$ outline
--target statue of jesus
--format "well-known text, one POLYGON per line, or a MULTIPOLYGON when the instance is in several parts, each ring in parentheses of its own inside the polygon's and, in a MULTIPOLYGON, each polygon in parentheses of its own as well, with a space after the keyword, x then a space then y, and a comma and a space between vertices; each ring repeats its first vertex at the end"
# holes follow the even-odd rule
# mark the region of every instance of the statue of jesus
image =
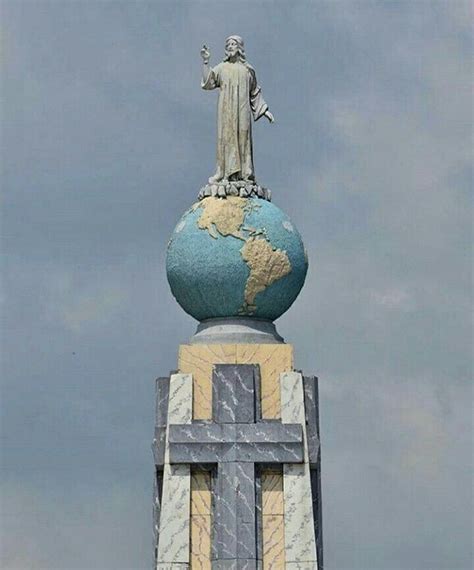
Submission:
POLYGON ((274 118, 261 94, 261 90, 257 83, 255 71, 246 61, 243 39, 239 36, 233 35, 227 38, 225 45, 225 55, 224 60, 213 68, 209 68, 210 50, 204 45, 200 52, 203 60, 202 79, 202 88, 206 90, 220 89, 218 105, 217 160, 217 166, 216 173, 209 179, 209 183, 226 183, 233 180, 255 181, 253 158, 251 120, 251 114, 255 121, 264 116, 272 123, 274 118))

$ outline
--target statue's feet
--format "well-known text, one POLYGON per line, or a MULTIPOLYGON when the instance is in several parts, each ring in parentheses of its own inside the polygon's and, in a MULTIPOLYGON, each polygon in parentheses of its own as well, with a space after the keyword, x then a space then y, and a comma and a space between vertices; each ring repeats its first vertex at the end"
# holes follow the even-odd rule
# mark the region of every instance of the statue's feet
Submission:
POLYGON ((216 174, 209 178, 208 181, 210 184, 214 184, 223 181, 223 175, 218 172, 216 172, 216 174))

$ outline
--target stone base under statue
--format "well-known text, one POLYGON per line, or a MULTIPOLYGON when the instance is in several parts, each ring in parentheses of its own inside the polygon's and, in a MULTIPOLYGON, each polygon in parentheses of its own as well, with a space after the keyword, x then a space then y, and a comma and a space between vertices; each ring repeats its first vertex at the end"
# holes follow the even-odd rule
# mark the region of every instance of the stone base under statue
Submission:
POLYGON ((219 181, 221 182, 209 183, 200 190, 198 197, 201 200, 207 197, 218 197, 225 198, 228 196, 235 196, 249 198, 257 197, 271 202, 271 192, 270 190, 259 185, 252 181, 219 181))
POLYGON ((178 372, 156 381, 157 396, 156 425, 153 446, 155 462, 154 523, 155 537, 155 570, 323 570, 319 427, 317 378, 294 371, 292 345, 280 344, 190 344, 180 346, 178 372))
POLYGON ((236 318, 214 318, 201 321, 198 326, 196 332, 190 340, 190 344, 248 344, 252 343, 261 344, 277 344, 284 343, 284 339, 279 335, 273 322, 269 320, 250 318, 238 317, 236 318))

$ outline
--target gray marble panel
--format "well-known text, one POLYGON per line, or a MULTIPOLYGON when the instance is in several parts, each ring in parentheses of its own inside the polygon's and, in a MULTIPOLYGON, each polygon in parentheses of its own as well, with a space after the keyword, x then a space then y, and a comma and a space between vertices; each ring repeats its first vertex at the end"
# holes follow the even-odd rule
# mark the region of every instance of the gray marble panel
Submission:
POLYGON ((218 470, 215 488, 214 501, 213 539, 214 547, 214 553, 217 560, 232 559, 237 559, 237 546, 236 517, 237 513, 235 495, 235 464, 218 465, 218 470))
POLYGON ((207 422, 195 422, 189 425, 173 425, 169 426, 168 434, 170 462, 174 464, 199 463, 208 463, 236 461, 262 463, 303 462, 303 430, 301 424, 285 425, 278 422, 267 422, 263 421, 256 424, 219 424, 207 422))
POLYGON ((154 551, 154 555, 155 567, 156 565, 157 556, 159 537, 159 526, 161 506, 161 494, 158 486, 157 475, 155 471, 154 483, 153 488, 153 509, 152 513, 153 519, 153 533, 154 551))
POLYGON ((163 472, 166 438, 166 429, 168 410, 169 382, 169 377, 161 377, 156 380, 155 385, 156 404, 155 413, 155 433, 152 445, 152 450, 154 455, 155 471, 153 495, 153 524, 154 546, 154 557, 156 564, 158 550, 159 536, 159 529, 161 510, 163 479, 163 472))
POLYGON ((213 561, 212 566, 212 570, 260 570, 261 566, 253 559, 247 560, 237 559, 239 560, 225 560, 213 561))
POLYGON ((167 423, 169 390, 170 378, 168 377, 161 377, 156 380, 156 387, 155 391, 156 395, 156 407, 155 426, 160 427, 166 427, 167 423))
POLYGON ((238 553, 239 559, 251 559, 256 560, 257 551, 256 550, 256 546, 255 521, 252 523, 240 523, 238 530, 238 553))
POLYGON ((321 452, 320 439, 319 416, 319 402, 318 377, 304 377, 305 399, 305 405, 307 417, 308 452, 311 469, 310 473, 313 504, 313 511, 316 542, 317 555, 319 570, 323 569, 323 539, 322 516, 321 466, 321 452), (311 440, 317 443, 317 447, 311 444, 311 440))
POLYGON ((155 429, 154 437, 152 445, 152 449, 154 457, 154 461, 156 466, 163 468, 166 442, 166 430, 168 410, 169 386, 170 379, 165 377, 156 379, 156 406, 155 429))
POLYGON ((250 463, 302 463, 304 455, 302 442, 283 443, 248 443, 230 443, 204 444, 196 443, 192 444, 182 443, 170 444, 170 463, 175 464, 185 464, 233 462, 234 461, 250 463))
POLYGON ((263 421, 256 424, 219 424, 208 422, 194 422, 189 425, 171 425, 169 429, 169 442, 173 444, 190 443, 243 443, 247 442, 256 443, 302 443, 302 426, 299 424, 281 424, 280 422, 268 421, 263 421))
POLYGON ((311 486, 313 502, 314 529, 316 541, 316 545, 318 565, 318 570, 323 570, 324 563, 323 560, 323 538, 322 515, 321 477, 320 466, 320 462, 317 468, 311 470, 311 486))
POLYGON ((278 421, 263 421, 252 424, 219 424, 212 422, 195 422, 191 424, 183 425, 169 425, 169 445, 180 444, 208 444, 231 443, 263 443, 288 444, 297 443, 302 445, 303 439, 303 433, 301 424, 283 424, 278 421))
POLYGON ((163 481, 164 473, 162 469, 156 467, 155 472, 153 491, 153 517, 154 525, 155 549, 155 561, 157 554, 158 550, 159 536, 159 531, 161 515, 161 510, 163 490, 163 481))
POLYGON ((155 427, 155 434, 152 445, 152 449, 154 458, 154 462, 157 467, 163 468, 164 462, 166 443, 166 427, 155 427))
POLYGON ((226 461, 233 461, 259 463, 302 463, 304 456, 303 447, 301 442, 284 443, 250 443, 237 443, 233 445, 232 449, 228 451, 223 460, 226 461))
POLYGON ((235 442, 240 443, 246 442, 259 443, 273 443, 284 444, 299 443, 302 445, 303 438, 302 427, 298 424, 283 424, 279 421, 262 421, 252 424, 235 424, 235 442))
POLYGON ((314 376, 303 376, 304 395, 306 419, 306 431, 308 450, 308 459, 311 467, 316 467, 319 457, 319 449, 320 445, 318 429, 319 422, 318 409, 318 379, 314 376))
POLYGON ((255 422, 255 366, 242 364, 237 365, 231 364, 218 364, 214 367, 212 387, 213 385, 213 419, 219 423, 248 423, 255 422))
MULTIPOLYGON (((255 465, 240 462, 235 464, 234 480, 236 493, 235 497, 237 508, 237 525, 249 523, 255 525, 256 512, 255 481, 255 465)), ((255 555, 255 547, 252 547, 252 555, 255 555)), ((250 556, 239 556, 247 559, 250 556)), ((253 527, 253 532, 255 535, 255 526, 253 527)))
POLYGON ((231 458, 234 444, 230 443, 226 444, 222 443, 212 444, 201 444, 197 443, 193 444, 180 443, 170 444, 170 462, 173 464, 206 464, 224 461, 227 456, 231 458))
POLYGON ((216 485, 214 519, 214 534, 213 538, 216 560, 251 559, 256 559, 255 511, 255 469, 253 464, 241 464, 233 462, 219 464, 216 485))
POLYGON ((320 570, 323 568, 323 545, 322 512, 321 477, 321 454, 319 424, 319 403, 318 378, 313 376, 303 378, 305 397, 305 407, 307 422, 308 454, 311 469, 310 473, 313 508, 314 524, 318 564, 320 570))
POLYGON ((195 443, 204 444, 218 444, 222 443, 233 442, 235 438, 235 426, 230 424, 222 425, 211 422, 195 421, 188 425, 169 425, 169 440, 170 444, 191 444, 195 443))

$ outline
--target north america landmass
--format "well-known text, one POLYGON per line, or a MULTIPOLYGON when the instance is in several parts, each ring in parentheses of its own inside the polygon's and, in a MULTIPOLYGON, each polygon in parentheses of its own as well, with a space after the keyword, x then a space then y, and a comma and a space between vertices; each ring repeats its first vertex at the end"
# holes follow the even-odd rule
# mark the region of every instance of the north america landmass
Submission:
POLYGON ((218 239, 230 236, 245 242, 240 252, 242 259, 250 269, 244 292, 244 302, 239 312, 243 315, 252 315, 257 309, 256 296, 277 281, 290 273, 292 268, 287 252, 272 245, 264 228, 255 228, 246 226, 245 221, 247 214, 260 207, 256 201, 241 197, 230 196, 225 199, 221 199, 210 197, 197 202, 191 207, 190 212, 201 210, 197 223, 198 229, 207 231, 211 238, 218 239))

